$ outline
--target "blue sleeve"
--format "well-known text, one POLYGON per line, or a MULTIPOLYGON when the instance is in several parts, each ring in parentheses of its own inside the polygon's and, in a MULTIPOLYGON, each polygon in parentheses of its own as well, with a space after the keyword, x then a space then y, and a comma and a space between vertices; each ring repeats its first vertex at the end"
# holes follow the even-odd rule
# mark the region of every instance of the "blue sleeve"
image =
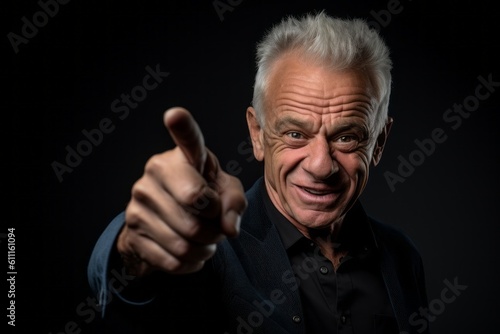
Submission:
POLYGON ((133 305, 144 305, 152 301, 152 297, 142 301, 133 301, 126 298, 121 294, 122 291, 134 277, 126 274, 124 268, 119 269, 115 268, 111 268, 111 259, 114 249, 116 238, 124 225, 126 213, 122 212, 113 219, 100 236, 92 252, 87 269, 88 282, 92 291, 95 295, 101 308, 103 318, 106 305, 110 303, 115 296, 125 303, 133 305))

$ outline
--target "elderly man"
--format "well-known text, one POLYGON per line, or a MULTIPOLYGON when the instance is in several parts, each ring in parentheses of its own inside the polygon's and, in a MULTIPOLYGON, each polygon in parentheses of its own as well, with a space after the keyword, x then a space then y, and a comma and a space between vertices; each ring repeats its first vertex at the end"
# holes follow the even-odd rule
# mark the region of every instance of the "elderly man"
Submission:
POLYGON ((126 209, 113 220, 98 241, 89 264, 89 282, 98 296, 108 330, 112 332, 280 333, 412 333, 427 331, 427 324, 417 324, 412 316, 427 304, 422 261, 411 241, 401 231, 368 217, 358 199, 367 183, 370 167, 379 163, 392 123, 387 111, 391 86, 391 64, 388 49, 379 36, 362 21, 333 18, 323 13, 296 18, 287 18, 273 28, 258 45, 257 56, 258 65, 252 106, 247 109, 246 117, 256 159, 264 163, 264 175, 245 193, 238 179, 222 171, 215 155, 205 147, 202 132, 188 111, 180 107, 166 110, 164 122, 176 144, 175 148, 154 156, 146 164, 144 174, 133 186, 131 199, 126 209), (117 284, 109 278, 112 270, 138 276, 129 284, 117 284))

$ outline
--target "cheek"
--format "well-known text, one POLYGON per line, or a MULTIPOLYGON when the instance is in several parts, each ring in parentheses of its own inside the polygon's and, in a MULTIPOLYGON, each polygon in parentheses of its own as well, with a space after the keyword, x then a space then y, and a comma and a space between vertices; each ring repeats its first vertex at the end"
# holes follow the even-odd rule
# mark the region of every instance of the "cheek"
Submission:
POLYGON ((294 161, 298 159, 296 150, 292 150, 288 148, 283 142, 275 138, 271 138, 266 141, 265 159, 267 164, 274 166, 274 173, 288 168, 290 164, 294 164, 294 161))
POLYGON ((274 167, 277 168, 276 174, 279 173, 281 178, 285 179, 287 175, 294 172, 298 170, 302 162, 306 160, 307 156, 307 151, 302 149, 294 149, 286 148, 282 147, 277 149, 274 156, 274 167))
POLYGON ((284 160, 285 158, 282 153, 279 149, 279 147, 276 142, 271 142, 266 142, 266 146, 264 158, 265 173, 268 181, 275 187, 280 181, 280 173, 283 169, 283 164, 285 164, 284 160))
POLYGON ((337 160, 341 166, 351 179, 359 181, 359 180, 366 179, 368 175, 369 161, 366 155, 362 154, 356 154, 349 154, 338 158, 337 160))

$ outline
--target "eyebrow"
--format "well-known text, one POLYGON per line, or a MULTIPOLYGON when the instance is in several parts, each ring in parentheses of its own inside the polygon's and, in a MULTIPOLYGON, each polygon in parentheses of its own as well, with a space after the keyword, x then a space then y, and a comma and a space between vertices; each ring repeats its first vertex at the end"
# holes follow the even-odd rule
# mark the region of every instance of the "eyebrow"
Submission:
POLYGON ((369 131, 368 127, 364 124, 361 124, 357 122, 348 121, 341 124, 340 124, 334 128, 334 133, 337 134, 351 130, 362 132, 361 133, 364 139, 369 137, 369 131))
POLYGON ((366 131, 366 127, 361 124, 357 122, 347 121, 348 122, 343 122, 335 127, 335 132, 341 132, 352 129, 359 129, 363 131, 366 131))
POLYGON ((292 125, 296 126, 300 128, 306 128, 311 127, 311 122, 305 121, 289 116, 282 117, 284 118, 279 119, 275 126, 275 129, 279 132, 280 132, 285 128, 290 125, 292 125))

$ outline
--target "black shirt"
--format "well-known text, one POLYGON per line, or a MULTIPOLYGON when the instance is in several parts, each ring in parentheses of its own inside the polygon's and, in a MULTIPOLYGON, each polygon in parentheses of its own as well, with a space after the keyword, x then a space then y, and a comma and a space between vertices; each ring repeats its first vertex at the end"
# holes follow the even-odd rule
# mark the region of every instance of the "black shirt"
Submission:
POLYGON ((346 216, 334 247, 340 251, 347 250, 347 255, 341 259, 339 266, 335 272, 333 265, 321 252, 319 248, 310 240, 303 236, 273 205, 265 189, 263 196, 268 215, 277 228, 289 258, 295 277, 284 277, 284 279, 295 280, 292 289, 299 289, 301 297, 304 319, 296 318, 296 321, 304 321, 308 333, 337 333, 342 334, 351 333, 355 334, 376 333, 399 333, 391 305, 380 270, 377 245, 367 217, 360 203, 356 203, 346 216))

